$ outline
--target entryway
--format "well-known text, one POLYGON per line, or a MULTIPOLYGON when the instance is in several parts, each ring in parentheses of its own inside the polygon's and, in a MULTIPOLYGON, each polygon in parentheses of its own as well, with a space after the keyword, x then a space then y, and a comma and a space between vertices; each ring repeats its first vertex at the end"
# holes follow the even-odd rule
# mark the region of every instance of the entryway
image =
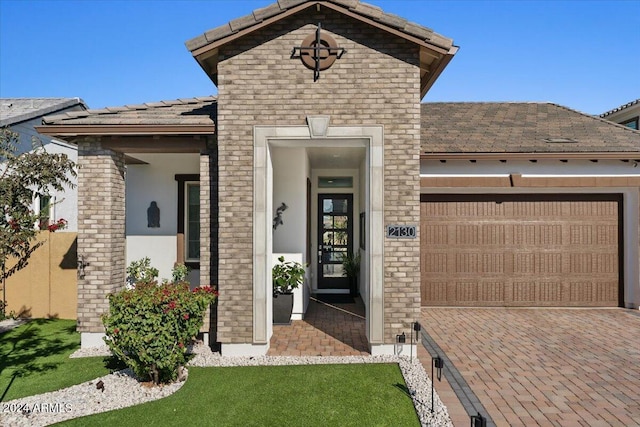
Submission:
POLYGON ((348 356, 369 355, 368 343, 365 332, 365 308, 361 298, 357 297, 353 303, 341 303, 329 304, 321 302, 312 297, 306 314, 303 320, 295 320, 289 325, 274 325, 268 355, 273 356, 348 356))
POLYGON ((353 253, 353 194, 319 194, 318 199, 318 255, 317 259, 318 285, 318 290, 334 290, 339 291, 348 290, 350 285, 348 278, 344 276, 343 263, 343 257, 353 253))

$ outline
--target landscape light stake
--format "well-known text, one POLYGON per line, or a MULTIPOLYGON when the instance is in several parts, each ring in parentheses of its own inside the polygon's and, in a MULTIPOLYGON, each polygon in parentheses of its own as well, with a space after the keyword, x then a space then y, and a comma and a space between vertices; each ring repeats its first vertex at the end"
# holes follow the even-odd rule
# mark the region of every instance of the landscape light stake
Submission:
POLYGON ((403 334, 400 334, 396 335, 396 345, 395 352, 396 350, 396 355, 399 356, 402 351, 401 349, 405 348, 403 346, 406 342, 406 336, 404 332, 401 333, 403 334))
POLYGON ((444 364, 443 360, 440 356, 432 357, 432 364, 431 387, 431 413, 434 413, 434 368, 438 369, 437 370, 437 378, 440 383, 441 379, 442 369, 444 364))
POLYGON ((486 427, 486 418, 484 418, 480 413, 476 413, 478 414, 474 416, 471 416, 471 427, 486 427))
MULTIPOLYGON (((416 344, 420 343, 419 342, 419 333, 421 329, 421 325, 417 321, 412 324, 413 328, 413 329, 416 333, 416 344)), ((413 340, 413 336, 412 334, 411 341, 411 355, 410 359, 412 363, 412 358, 413 340)), ((415 355, 418 356, 418 354, 415 355)))

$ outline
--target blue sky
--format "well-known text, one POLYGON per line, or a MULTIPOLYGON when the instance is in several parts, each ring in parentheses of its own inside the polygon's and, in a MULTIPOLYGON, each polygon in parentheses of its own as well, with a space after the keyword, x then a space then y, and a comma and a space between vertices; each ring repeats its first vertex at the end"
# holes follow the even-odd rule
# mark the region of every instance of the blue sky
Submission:
MULTIPOLYGON (((461 49, 423 101, 550 101, 592 114, 600 113, 640 97, 640 1, 471 1, 367 0, 385 11, 402 16, 453 39, 461 49)), ((0 0, 0 97, 81 97, 93 108, 215 94, 216 89, 183 45, 185 41, 276 0, 126 1, 0 0)))

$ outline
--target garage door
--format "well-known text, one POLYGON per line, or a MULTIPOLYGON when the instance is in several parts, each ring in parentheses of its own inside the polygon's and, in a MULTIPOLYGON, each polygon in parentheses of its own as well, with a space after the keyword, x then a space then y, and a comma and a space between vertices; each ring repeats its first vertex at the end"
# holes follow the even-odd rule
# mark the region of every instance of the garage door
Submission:
POLYGON ((421 201, 421 288, 423 305, 454 306, 619 306, 622 298, 620 268, 621 222, 620 218, 621 200, 617 195, 423 195, 421 201))

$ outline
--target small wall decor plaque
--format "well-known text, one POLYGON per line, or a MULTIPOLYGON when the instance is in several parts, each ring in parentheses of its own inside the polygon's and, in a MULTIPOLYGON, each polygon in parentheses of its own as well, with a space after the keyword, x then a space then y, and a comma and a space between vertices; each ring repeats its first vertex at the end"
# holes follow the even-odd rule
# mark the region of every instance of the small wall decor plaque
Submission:
POLYGON ((148 228, 160 228, 160 210, 157 205, 156 201, 152 201, 147 211, 148 228))

